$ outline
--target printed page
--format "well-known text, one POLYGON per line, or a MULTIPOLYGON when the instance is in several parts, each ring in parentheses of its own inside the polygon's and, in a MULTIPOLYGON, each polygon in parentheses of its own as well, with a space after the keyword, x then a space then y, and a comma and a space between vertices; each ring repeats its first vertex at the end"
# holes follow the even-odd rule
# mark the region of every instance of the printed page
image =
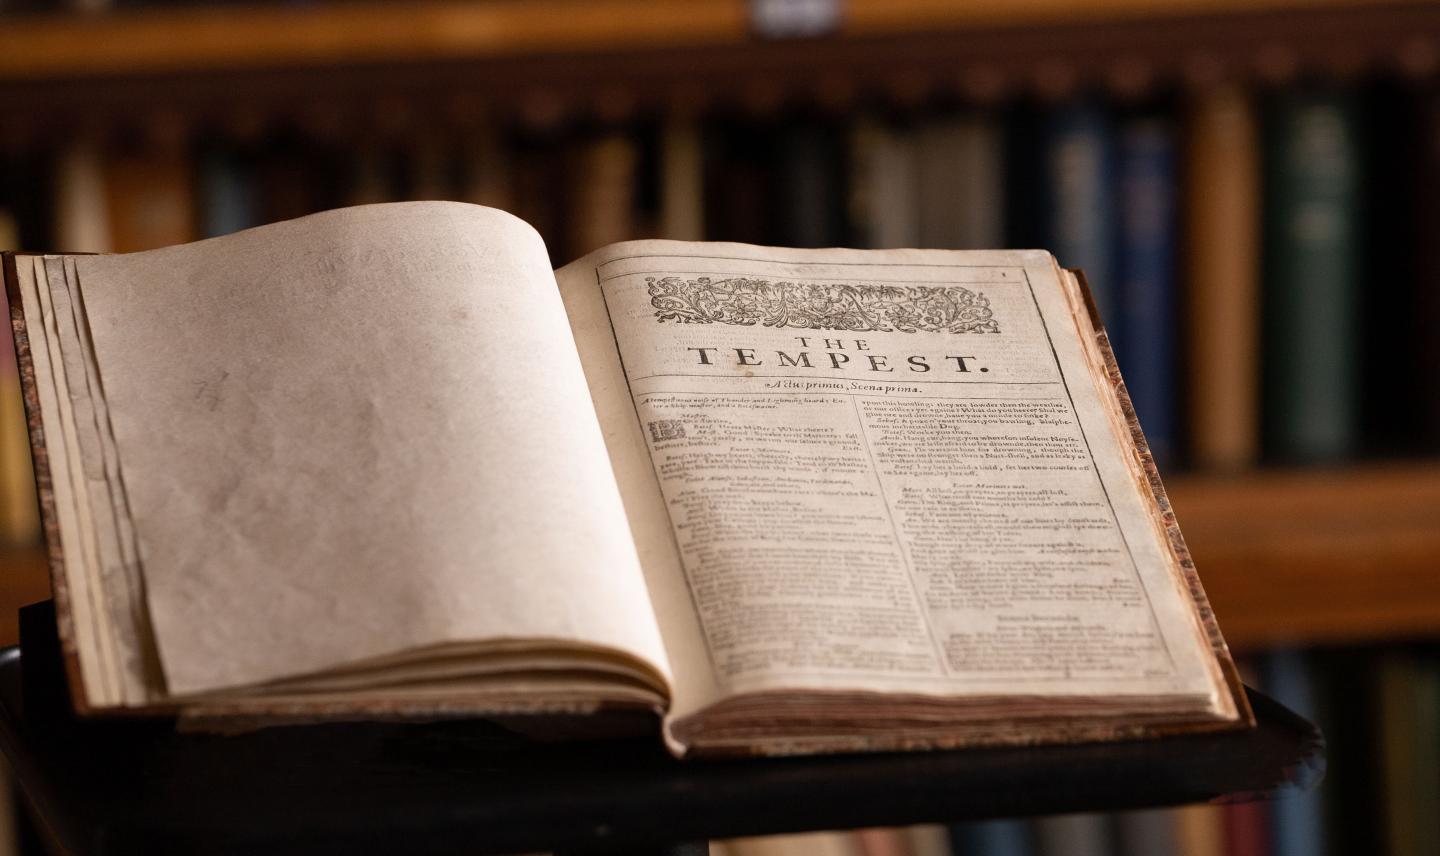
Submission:
MULTIPOLYGON (((559 274, 676 670, 707 664, 711 695, 757 690, 811 688, 954 694, 1214 695, 1218 681, 1191 605, 1172 571, 1169 551, 1137 488, 1084 353, 1051 256, 1043 252, 817 251, 653 241, 612 245, 559 274)), ((677 713, 701 705, 677 690, 677 713)))
POLYGON ((314 673, 428 646, 492 640, 539 640, 625 652, 666 676, 669 672, 603 441, 543 245, 533 229, 501 211, 453 203, 405 203, 340 210, 185 246, 129 255, 76 258, 75 268, 129 505, 161 664, 170 694, 196 693, 314 673))

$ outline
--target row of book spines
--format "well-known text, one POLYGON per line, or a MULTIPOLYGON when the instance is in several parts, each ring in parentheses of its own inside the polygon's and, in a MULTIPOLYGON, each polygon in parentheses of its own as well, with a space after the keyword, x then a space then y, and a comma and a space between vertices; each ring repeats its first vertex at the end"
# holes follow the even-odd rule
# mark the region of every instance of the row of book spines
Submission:
MULTIPOLYGON (((1240 469, 1261 460, 1335 460, 1351 455, 1360 443, 1362 393, 1395 366, 1367 371, 1361 345, 1362 158, 1354 100, 1345 94, 1302 92, 1273 99, 1273 119, 1264 135, 1248 93, 1219 88, 1194 101, 1181 128, 1159 115, 1138 115, 1116 124, 1096 101, 1080 101, 1007 129, 992 116, 923 120, 903 127, 872 119, 847 130, 793 121, 772 132, 746 127, 705 134, 694 124, 676 121, 660 133, 655 158, 643 157, 632 136, 615 132, 546 152, 515 152, 492 137, 468 141, 458 166, 435 138, 422 137, 409 146, 402 181, 384 148, 347 152, 347 164, 306 163, 302 155, 256 157, 217 145, 194 164, 173 155, 103 155, 78 145, 62 159, 57 206, 60 248, 123 251, 176 243, 327 207, 402 198, 458 198, 508 208, 540 228, 561 262, 609 241, 633 237, 707 238, 802 246, 833 245, 944 247, 1048 246, 1066 265, 1086 269, 1148 437, 1162 463, 1184 458, 1204 469, 1240 469)), ((1419 355, 1418 385, 1363 410, 1370 414, 1428 408, 1440 428, 1437 360, 1419 355)), ((1440 315, 1417 286, 1398 290, 1423 314, 1440 315)), ((1413 313, 1402 304, 1386 310, 1408 319, 1413 313)), ((1417 184, 1410 195, 1429 198, 1434 192, 1417 184)))
POLYGON ((1335 856, 1352 853, 1382 853, 1404 856, 1440 853, 1440 703, 1440 651, 1398 646, 1384 649, 1342 649, 1320 652, 1280 648, 1241 666, 1247 680, 1320 725, 1326 740, 1326 772, 1320 788, 1270 802, 1227 807, 1227 822, 1240 833, 1233 840, 1245 856, 1335 856))
POLYGON ((1177 809, 1137 811, 1113 815, 1077 814, 1027 820, 993 820, 946 827, 935 825, 842 832, 825 832, 740 839, 711 843, 710 856, 1156 856, 1240 856, 1240 851, 1230 849, 1224 810, 1213 806, 1193 806, 1177 809))

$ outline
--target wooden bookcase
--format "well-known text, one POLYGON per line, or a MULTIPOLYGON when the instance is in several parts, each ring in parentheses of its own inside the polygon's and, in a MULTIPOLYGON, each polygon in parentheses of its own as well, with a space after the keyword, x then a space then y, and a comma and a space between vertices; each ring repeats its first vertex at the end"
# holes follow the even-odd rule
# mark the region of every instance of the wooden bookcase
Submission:
POLYGON ((87 15, 10 16, 0 30, 0 95, 6 104, 7 136, 118 121, 144 121, 157 115, 195 122, 245 115, 366 110, 402 102, 457 111, 613 118, 638 109, 694 110, 719 102, 763 110, 794 102, 841 110, 858 101, 912 102, 937 95, 981 101, 1028 89, 1056 94, 1074 86, 1097 83, 1132 95, 1159 81, 1206 81, 1227 75, 1276 81, 1304 73, 1349 74, 1379 66, 1428 75, 1440 61, 1440 6, 1411 0, 1172 0, 1027 0, 950 3, 943 0, 845 0, 839 25, 817 38, 766 38, 758 34, 743 0, 426 0, 405 4, 339 0, 324 4, 156 8, 87 15))
MULTIPOLYGON (((1273 83, 1308 75, 1348 75, 1378 69, 1429 77, 1440 65, 1440 4, 1359 0, 1023 0, 954 3, 937 0, 847 0, 839 27, 819 37, 780 39, 757 36, 746 5, 738 0, 436 0, 399 4, 370 2, 145 9, 87 16, 54 14, 7 17, 0 28, 0 93, 7 139, 41 140, 79 128, 170 119, 196 125, 248 116, 352 115, 395 104, 489 116, 621 119, 640 112, 695 111, 726 104, 764 112, 797 102, 835 111, 884 100, 913 104, 938 95, 985 103, 1025 90, 1051 94, 1091 83, 1133 95, 1156 83, 1198 83, 1228 76, 1273 83)), ((1440 628, 1440 463, 1171 479, 1174 504, 1227 637, 1240 650, 1281 642, 1321 643, 1436 636, 1440 628)), ((14 606, 44 596, 43 556, 33 547, 0 554, 0 644, 15 641, 14 606)))

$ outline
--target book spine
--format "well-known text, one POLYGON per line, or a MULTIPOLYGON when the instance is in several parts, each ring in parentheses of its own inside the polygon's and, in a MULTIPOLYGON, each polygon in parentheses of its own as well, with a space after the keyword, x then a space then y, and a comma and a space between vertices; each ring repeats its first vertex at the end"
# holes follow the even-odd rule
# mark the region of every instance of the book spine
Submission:
MULTIPOLYGON (((1271 807, 1271 833, 1274 856, 1323 856, 1325 849, 1321 795, 1317 789, 1306 793, 1289 795, 1274 802, 1271 807)), ((1309 661, 1304 653, 1295 649, 1282 648, 1270 651, 1263 663, 1263 688, 1269 695, 1303 716, 1314 718, 1316 714, 1316 694, 1309 661)))
POLYGON ((1117 313, 1115 204, 1113 190, 1115 182, 1112 130, 1109 117, 1098 103, 1086 99, 1059 108, 1050 116, 1045 155, 1050 204, 1050 247, 1063 267, 1083 269, 1105 326, 1113 338, 1124 340, 1117 313))
POLYGON ((814 832, 808 833, 738 838, 720 842, 726 856, 866 856, 861 844, 855 833, 839 832, 814 832))
POLYGON ((105 166, 103 153, 98 142, 80 139, 72 142, 59 153, 55 169, 55 220, 53 230, 57 251, 103 253, 112 251, 112 235, 110 211, 106 196, 105 166))
POLYGON ((351 163, 337 152, 297 136, 283 135, 257 148, 253 166, 255 202, 258 220, 261 224, 291 219, 343 204, 349 192, 348 180, 351 163))
POLYGON ((1175 424, 1175 334, 1176 150, 1173 128, 1162 118, 1131 119, 1120 131, 1118 144, 1120 254, 1119 292, 1121 341, 1112 343, 1130 395, 1151 450, 1162 467, 1173 459, 1175 424))
POLYGON ((392 154, 387 148, 372 142, 361 146, 350 152, 344 204, 350 206, 385 203, 398 200, 401 195, 398 190, 392 154))
POLYGON ((853 124, 851 136, 849 197, 850 233, 857 246, 878 249, 921 247, 919 229, 920 205, 918 198, 918 142, 913 131, 890 126, 878 120, 865 118, 853 124))
POLYGON ((1435 661, 1404 649, 1387 652, 1382 658, 1380 672, 1381 752, 1385 837, 1391 856, 1419 856, 1440 853, 1440 746, 1440 669, 1435 661))
POLYGON ((1378 667, 1371 649, 1341 648, 1313 654, 1318 699, 1316 720, 1326 740, 1326 772, 1321 791, 1325 841, 1330 854, 1384 853, 1385 842, 1382 832, 1383 794, 1377 785, 1383 778, 1375 738, 1380 732, 1378 667))
POLYGON ((1440 88, 1432 86, 1419 99, 1417 130, 1420 156, 1410 192, 1416 204, 1410 246, 1413 259, 1411 271, 1419 280, 1416 290, 1419 299, 1413 309, 1416 321, 1414 329, 1424 332, 1412 337, 1419 383, 1408 393, 1419 397, 1415 430, 1418 447, 1433 454, 1440 451, 1440 337, 1434 334, 1440 327, 1440 241, 1434 240, 1440 229, 1440 159, 1440 88))
POLYGON ((207 238, 228 234, 259 225, 259 201, 257 193, 258 185, 253 165, 239 152, 231 148, 215 146, 202 156, 200 167, 200 185, 202 213, 202 236, 207 238))
POLYGON ((773 242, 778 218, 773 198, 775 163, 767 129, 750 125, 724 125, 716 123, 707 125, 704 137, 706 239, 761 244, 773 242))
POLYGON ((919 246, 944 249, 970 249, 993 248, 1002 245, 1005 221, 1004 152, 1002 129, 991 117, 975 116, 942 119, 921 127, 917 138, 918 156, 917 179, 919 246))
POLYGON ((1250 802, 1225 806, 1225 851, 1228 856, 1270 856, 1272 849, 1270 829, 1269 810, 1266 804, 1258 802, 1250 802))
POLYGON ((1044 818, 1037 821, 1035 827, 1036 853, 1040 856, 1108 856, 1115 851, 1113 833, 1105 815, 1098 814, 1071 814, 1044 818))
POLYGON ((702 139, 697 123, 690 118, 677 116, 667 120, 661 133, 660 146, 660 227, 661 237, 673 240, 700 241, 704 239, 704 168, 702 139))
POLYGON ((470 128, 461 138, 460 145, 459 181, 460 185, 459 199, 469 203, 508 210, 512 202, 510 179, 511 158, 502 137, 493 127, 470 128))
POLYGON ((568 256, 579 256, 608 244, 633 238, 635 233, 635 189, 639 155, 634 144, 626 135, 613 133, 582 142, 576 155, 577 167, 570 197, 571 210, 568 220, 571 231, 568 250, 568 256))
POLYGON ((951 845, 947 830, 943 826, 932 824, 920 824, 904 828, 905 852, 910 856, 951 856, 951 845))
POLYGON ((116 252, 131 252, 181 244, 195 240, 200 227, 197 205, 197 184, 192 162, 176 142, 158 144, 135 150, 111 153, 105 160, 106 203, 109 211, 112 249, 116 252))
POLYGON ((810 248, 837 246, 843 242, 844 225, 843 220, 844 204, 841 190, 842 160, 835 130, 815 123, 799 122, 785 127, 779 132, 777 153, 778 165, 775 206, 780 215, 780 241, 787 246, 810 248))
POLYGON ((1035 852, 1032 824, 1022 820, 993 820, 955 825, 951 827, 952 852, 957 856, 1032 856, 1035 852))
POLYGON ((1187 121, 1184 178, 1184 309, 1186 321, 1186 375, 1189 454, 1193 464, 1202 469, 1237 470, 1251 466, 1259 457, 1259 257, 1260 191, 1258 127, 1249 95, 1237 87, 1220 87, 1203 93, 1191 104, 1187 121))
POLYGON ((1162 809, 1121 812, 1114 815, 1116 852, 1119 856, 1149 856, 1153 854, 1176 853, 1179 845, 1177 822, 1173 811, 1162 809))
POLYGON ((429 129, 415 134, 406 148, 405 190, 404 197, 410 200, 445 200, 455 196, 453 172, 454 161, 448 135, 433 129, 429 129))
POLYGON ((852 835, 860 856, 911 856, 906 839, 906 831, 899 828, 868 828, 855 831, 852 835))
POLYGON ((1309 90, 1278 96, 1271 112, 1273 124, 1267 129, 1266 156, 1264 419, 1267 452, 1277 459, 1301 462, 1335 460, 1349 455, 1355 448, 1358 425, 1358 313, 1360 168, 1358 130, 1353 100, 1343 93, 1309 90))
POLYGON ((1225 845, 1225 826, 1224 811, 1221 807, 1212 805, 1192 805, 1175 809, 1176 839, 1176 852, 1182 856, 1226 856, 1225 845))

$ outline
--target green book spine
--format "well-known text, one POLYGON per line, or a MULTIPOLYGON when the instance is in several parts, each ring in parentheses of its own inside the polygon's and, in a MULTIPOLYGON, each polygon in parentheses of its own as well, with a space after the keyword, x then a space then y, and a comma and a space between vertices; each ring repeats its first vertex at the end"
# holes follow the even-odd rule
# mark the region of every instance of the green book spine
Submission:
POLYGON ((1291 461, 1323 461, 1344 458, 1355 448, 1358 430, 1358 296, 1360 269, 1361 186, 1358 119, 1352 97, 1346 93, 1302 90, 1275 98, 1266 140, 1265 300, 1263 418, 1267 452, 1275 459, 1291 461))

